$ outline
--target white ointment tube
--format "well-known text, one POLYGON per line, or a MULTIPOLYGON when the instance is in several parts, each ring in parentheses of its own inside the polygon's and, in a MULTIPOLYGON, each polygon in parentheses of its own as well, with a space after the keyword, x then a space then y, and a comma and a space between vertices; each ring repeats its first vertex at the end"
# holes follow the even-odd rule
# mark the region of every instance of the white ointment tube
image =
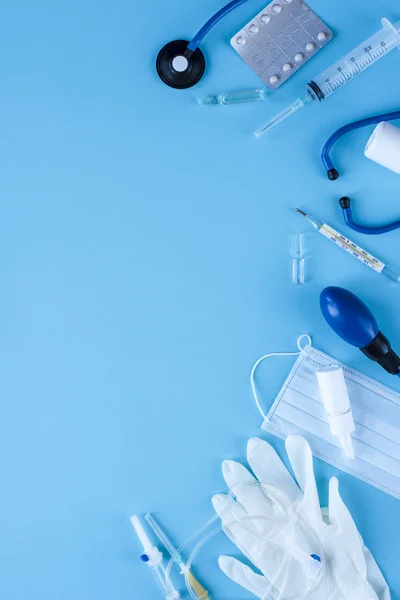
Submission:
POLYGON ((365 147, 364 153, 366 157, 400 175, 400 128, 397 127, 387 122, 380 122, 375 128, 365 147))
POLYGON ((317 376, 322 399, 326 411, 328 416, 328 422, 332 435, 337 437, 346 457, 352 461, 355 457, 351 434, 355 428, 348 392, 342 367, 331 366, 322 369, 317 372, 317 376))

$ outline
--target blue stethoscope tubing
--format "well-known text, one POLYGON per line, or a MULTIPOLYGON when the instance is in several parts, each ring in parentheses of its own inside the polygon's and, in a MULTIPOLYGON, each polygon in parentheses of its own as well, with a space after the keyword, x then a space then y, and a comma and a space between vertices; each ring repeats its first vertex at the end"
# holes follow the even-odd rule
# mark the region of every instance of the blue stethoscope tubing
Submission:
POLYGON ((333 146, 339 138, 351 131, 367 126, 377 124, 383 121, 391 121, 400 118, 400 110, 374 116, 356 121, 348 124, 338 129, 329 137, 324 146, 321 153, 321 158, 324 166, 328 173, 329 179, 338 179, 339 174, 335 168, 329 154, 333 146))
POLYGON ((187 46, 188 50, 195 51, 203 39, 214 26, 224 17, 230 12, 239 6, 243 4, 249 0, 232 0, 211 17, 201 28, 193 38, 187 46))
POLYGON ((164 45, 158 53, 156 60, 156 70, 162 82, 174 89, 187 89, 197 84, 204 75, 206 64, 205 58, 199 46, 203 39, 214 26, 224 17, 236 8, 249 0, 232 0, 215 13, 203 26, 190 41, 182 39, 173 40, 164 45))
POLYGON ((353 220, 352 210, 350 206, 350 199, 346 197, 340 199, 340 204, 342 208, 342 212, 345 222, 349 227, 355 231, 363 234, 372 235, 377 235, 386 233, 400 228, 400 220, 395 221, 391 223, 385 225, 375 226, 368 226, 357 223, 353 220))
MULTIPOLYGON (((335 131, 328 139, 323 147, 321 154, 321 159, 330 180, 335 180, 340 176, 336 169, 330 156, 330 152, 336 141, 346 134, 357 129, 371 125, 375 125, 384 121, 390 121, 400 119, 400 110, 390 112, 355 121, 344 126, 335 131)), ((354 222, 349 198, 345 197, 340 199, 344 220, 349 227, 357 232, 369 235, 376 235, 386 233, 394 230, 400 228, 400 220, 384 225, 376 226, 367 226, 354 222)))

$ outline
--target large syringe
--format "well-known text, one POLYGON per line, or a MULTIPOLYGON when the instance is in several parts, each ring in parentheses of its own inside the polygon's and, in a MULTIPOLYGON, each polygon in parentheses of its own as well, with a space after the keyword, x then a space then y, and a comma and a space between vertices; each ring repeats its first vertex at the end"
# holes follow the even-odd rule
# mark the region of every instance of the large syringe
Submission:
POLYGON ((296 99, 291 105, 277 115, 265 125, 256 131, 255 135, 259 137, 302 107, 316 100, 321 101, 327 98, 395 48, 400 46, 400 20, 393 25, 388 19, 382 18, 382 28, 372 36, 307 84, 307 91, 304 97, 296 99))

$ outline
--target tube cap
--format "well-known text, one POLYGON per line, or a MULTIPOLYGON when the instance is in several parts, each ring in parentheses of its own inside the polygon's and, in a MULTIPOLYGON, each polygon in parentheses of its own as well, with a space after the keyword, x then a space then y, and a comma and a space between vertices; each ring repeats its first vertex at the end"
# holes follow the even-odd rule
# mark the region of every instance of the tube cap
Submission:
POLYGON ((368 141, 364 151, 366 157, 394 172, 400 175, 400 129, 390 123, 382 121, 377 125, 368 141))
POLYGON ((322 398, 326 412, 330 415, 340 415, 350 411, 350 401, 342 367, 332 366, 321 369, 317 373, 318 381, 322 398))
POLYGON ((354 420, 351 409, 350 401, 342 367, 332 366, 322 369, 317 372, 318 381, 324 406, 328 416, 328 422, 332 435, 339 438, 339 442, 347 458, 354 459, 354 450, 350 434, 355 430, 354 420))

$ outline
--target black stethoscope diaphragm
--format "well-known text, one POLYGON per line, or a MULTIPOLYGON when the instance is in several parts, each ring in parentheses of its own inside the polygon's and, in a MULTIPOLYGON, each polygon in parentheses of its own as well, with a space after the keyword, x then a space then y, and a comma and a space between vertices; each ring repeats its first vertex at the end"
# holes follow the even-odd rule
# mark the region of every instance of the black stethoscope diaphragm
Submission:
POLYGON ((185 40, 175 40, 165 45, 160 51, 157 57, 156 64, 157 73, 163 82, 170 87, 177 89, 185 89, 193 86, 200 80, 204 73, 205 69, 205 59, 202 51, 198 48, 193 51, 188 49, 189 42, 185 40))
POLYGON ((175 40, 166 44, 160 51, 157 56, 156 65, 157 72, 161 80, 167 85, 176 89, 183 89, 193 87, 202 77, 205 70, 205 59, 199 45, 209 31, 224 17, 235 8, 249 0, 230 0, 230 2, 224 6, 207 21, 190 42, 183 40, 175 40))

